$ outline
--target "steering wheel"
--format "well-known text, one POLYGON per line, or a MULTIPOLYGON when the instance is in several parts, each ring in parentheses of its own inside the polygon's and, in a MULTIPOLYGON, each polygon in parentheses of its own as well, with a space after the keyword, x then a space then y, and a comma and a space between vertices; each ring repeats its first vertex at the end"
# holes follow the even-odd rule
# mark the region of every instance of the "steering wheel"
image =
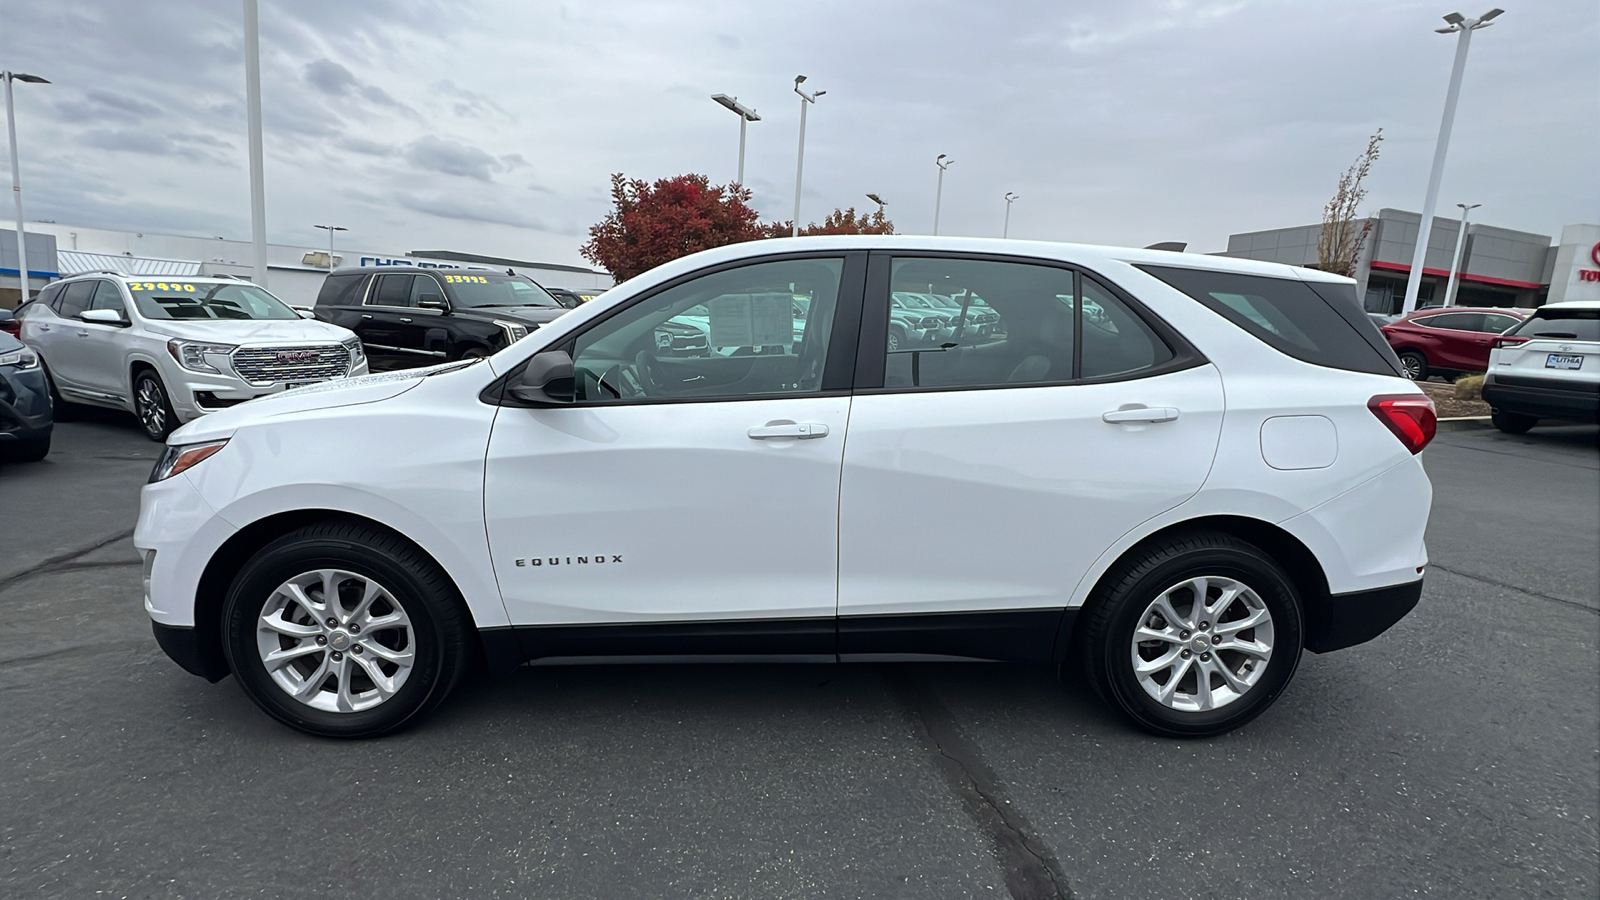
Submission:
POLYGON ((636 376, 632 368, 618 364, 612 366, 602 374, 596 383, 597 390, 610 395, 614 399, 621 400, 647 396, 647 392, 636 376))
POLYGON ((642 394, 650 396, 659 396, 665 393, 667 380, 655 357, 646 350, 641 350, 635 355, 632 371, 636 376, 642 394))

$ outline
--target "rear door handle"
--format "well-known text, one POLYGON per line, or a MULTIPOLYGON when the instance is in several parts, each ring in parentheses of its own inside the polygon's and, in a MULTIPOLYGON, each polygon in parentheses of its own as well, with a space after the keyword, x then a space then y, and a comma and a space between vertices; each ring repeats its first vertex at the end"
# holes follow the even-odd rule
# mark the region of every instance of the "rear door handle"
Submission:
POLYGON ((760 440, 783 438, 804 439, 814 439, 825 437, 829 432, 828 426, 823 424, 805 423, 787 423, 783 424, 773 424, 749 429, 748 435, 751 439, 760 440))
POLYGON ((1144 407, 1121 409, 1107 412, 1102 415, 1102 420, 1107 423, 1116 424, 1143 423, 1161 423, 1176 420, 1179 416, 1179 409, 1167 407, 1152 408, 1144 407))
POLYGON ((369 320, 374 317, 370 314, 361 314, 361 319, 369 320))

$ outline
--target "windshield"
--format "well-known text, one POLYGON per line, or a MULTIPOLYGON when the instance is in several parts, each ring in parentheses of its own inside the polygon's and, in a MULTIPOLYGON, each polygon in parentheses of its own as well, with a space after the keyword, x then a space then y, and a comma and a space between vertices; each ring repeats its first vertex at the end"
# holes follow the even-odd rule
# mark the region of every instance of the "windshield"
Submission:
POLYGON ((138 312, 148 320, 289 320, 299 318, 296 312, 261 287, 247 283, 223 283, 192 281, 128 282, 138 312))
POLYGON ((531 280, 523 276, 492 273, 450 274, 440 273, 441 278, 453 293, 453 301, 456 306, 468 308, 493 307, 539 307, 564 308, 555 298, 531 280))
POLYGON ((1529 338, 1548 338, 1587 341, 1600 341, 1600 309, 1559 309, 1541 308, 1518 327, 1507 333, 1529 338))

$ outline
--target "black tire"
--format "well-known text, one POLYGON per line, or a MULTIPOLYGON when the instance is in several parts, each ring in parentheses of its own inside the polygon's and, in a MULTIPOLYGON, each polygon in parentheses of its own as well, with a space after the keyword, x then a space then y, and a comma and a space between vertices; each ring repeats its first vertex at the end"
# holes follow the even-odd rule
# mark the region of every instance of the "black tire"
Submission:
POLYGON ((133 391, 135 414, 145 435, 153 441, 164 442, 167 437, 179 424, 166 389, 158 374, 153 369, 142 369, 134 376, 133 391))
MULTIPOLYGON (((241 569, 230 589, 223 612, 223 645, 229 666, 249 698, 273 719, 298 730, 323 737, 366 738, 388 734, 413 724, 443 701, 459 681, 473 659, 470 618, 455 587, 439 567, 417 548, 395 535, 359 523, 329 522, 303 527, 266 545, 241 569), (258 622, 279 586, 296 576, 321 569, 337 569, 375 582, 387 590, 410 623, 414 661, 406 679, 391 696, 369 709, 347 713, 318 709, 296 699, 269 674, 257 643, 258 622)), ((332 692, 318 689, 313 696, 332 692)), ((338 684, 332 673, 324 677, 338 684)))
POLYGON ((47 433, 41 437, 30 438, 5 445, 0 445, 0 460, 11 462, 37 462, 42 460, 47 456, 51 446, 51 435, 47 433))
POLYGON ((1524 434, 1537 424, 1537 417, 1491 409, 1491 422, 1499 430, 1508 434, 1524 434))
POLYGON ((1408 349, 1398 353, 1404 376, 1415 381, 1424 381, 1430 376, 1430 368, 1426 357, 1420 350, 1408 349))
POLYGON ((1197 532, 1163 539, 1145 548, 1137 558, 1126 560, 1109 572, 1091 596, 1077 646, 1087 677, 1102 699, 1128 716, 1138 726, 1154 734, 1172 737, 1202 737, 1223 733, 1247 723, 1268 708, 1289 683, 1297 667, 1303 644, 1303 611, 1293 582, 1273 559, 1261 549, 1229 535, 1212 532, 1197 532), (1204 576, 1234 579, 1253 590, 1270 614, 1274 633, 1271 656, 1257 681, 1232 701, 1207 711, 1183 711, 1164 705, 1140 686, 1133 664, 1134 634, 1158 596, 1188 579, 1204 576))

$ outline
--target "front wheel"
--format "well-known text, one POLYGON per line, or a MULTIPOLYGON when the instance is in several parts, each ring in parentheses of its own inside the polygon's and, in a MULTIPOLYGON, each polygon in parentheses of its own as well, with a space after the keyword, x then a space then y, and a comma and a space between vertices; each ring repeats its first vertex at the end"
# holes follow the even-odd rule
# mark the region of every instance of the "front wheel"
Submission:
POLYGON ((136 415, 147 437, 153 441, 162 442, 178 425, 177 418, 173 410, 164 385, 156 372, 149 369, 142 369, 134 379, 134 403, 136 415))
POLYGON ((1510 434, 1524 434, 1537 424, 1538 419, 1532 416, 1496 410, 1491 410, 1491 422, 1500 431, 1510 434))
POLYGON ((224 644, 229 666, 252 701, 273 718, 298 730, 321 736, 355 738, 379 736, 405 727, 440 703, 458 681, 468 663, 470 626, 455 588, 434 563, 414 547, 394 535, 351 523, 324 523, 301 528, 265 546, 244 566, 231 587, 224 611, 224 644))
POLYGON ((1297 591, 1280 566, 1259 548, 1226 534, 1204 532, 1166 539, 1112 571, 1091 600, 1080 648, 1089 679, 1101 696, 1147 731, 1164 736, 1191 737, 1215 735, 1241 726, 1265 710, 1287 686, 1298 664, 1303 642, 1303 618, 1297 591))

